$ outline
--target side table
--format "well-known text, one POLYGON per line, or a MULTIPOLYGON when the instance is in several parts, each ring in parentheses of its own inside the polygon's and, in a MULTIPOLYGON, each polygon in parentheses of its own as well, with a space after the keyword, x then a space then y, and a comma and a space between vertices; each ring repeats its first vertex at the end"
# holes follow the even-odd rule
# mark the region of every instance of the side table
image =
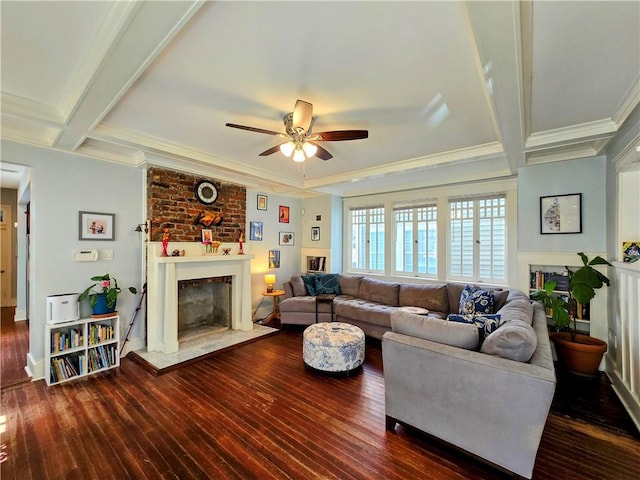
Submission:
POLYGON ((318 307, 319 303, 330 303, 331 313, 331 322, 335 321, 334 320, 334 304, 333 302, 336 296, 335 294, 320 294, 316 296, 315 307, 315 322, 318 323, 318 307))
POLYGON ((273 301, 273 310, 270 316, 262 323, 266 324, 270 324, 272 322, 276 322, 279 326, 280 316, 278 305, 278 298, 285 294, 284 290, 274 290, 271 292, 262 292, 263 297, 272 297, 273 301))

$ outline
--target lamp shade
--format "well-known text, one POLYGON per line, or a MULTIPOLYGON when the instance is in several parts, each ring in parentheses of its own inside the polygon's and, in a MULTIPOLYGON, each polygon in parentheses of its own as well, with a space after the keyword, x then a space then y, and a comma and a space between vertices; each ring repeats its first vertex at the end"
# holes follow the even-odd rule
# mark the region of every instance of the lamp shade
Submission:
POLYGON ((317 147, 309 142, 305 142, 303 145, 303 149, 305 154, 307 158, 313 157, 317 152, 317 147))
POLYGON ((280 149, 283 154, 288 157, 290 157, 293 152, 295 148, 295 144, 292 142, 288 142, 280 145, 280 149))
POLYGON ((265 282, 267 286, 267 292, 269 292, 273 291, 273 286, 275 283, 276 279, 276 275, 274 274, 266 274, 264 277, 265 282))
POLYGON ((304 153, 302 149, 300 148, 296 148, 294 152, 293 159, 296 162, 304 162, 306 158, 304 153))

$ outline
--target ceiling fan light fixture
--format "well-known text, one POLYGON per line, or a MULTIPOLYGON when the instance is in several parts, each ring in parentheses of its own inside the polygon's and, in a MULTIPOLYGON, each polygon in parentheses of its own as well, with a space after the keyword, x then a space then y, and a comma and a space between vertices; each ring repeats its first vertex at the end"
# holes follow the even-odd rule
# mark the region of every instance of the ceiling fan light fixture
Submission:
POLYGON ((295 144, 291 141, 280 145, 280 149, 283 154, 289 158, 292 154, 295 148, 295 144))
POLYGON ((318 150, 316 146, 308 142, 305 142, 302 147, 307 158, 313 157, 317 152, 317 150, 318 150))
POLYGON ((306 158, 304 152, 301 148, 296 148, 294 152, 293 159, 296 162, 304 162, 306 158))

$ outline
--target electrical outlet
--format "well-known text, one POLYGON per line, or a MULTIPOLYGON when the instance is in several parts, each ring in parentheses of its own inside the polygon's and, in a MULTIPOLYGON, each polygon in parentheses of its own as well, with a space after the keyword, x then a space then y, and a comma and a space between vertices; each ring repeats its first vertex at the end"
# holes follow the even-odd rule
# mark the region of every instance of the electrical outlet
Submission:
POLYGON ((101 258, 104 260, 111 260, 113 259, 114 251, 111 249, 105 249, 101 250, 101 258))

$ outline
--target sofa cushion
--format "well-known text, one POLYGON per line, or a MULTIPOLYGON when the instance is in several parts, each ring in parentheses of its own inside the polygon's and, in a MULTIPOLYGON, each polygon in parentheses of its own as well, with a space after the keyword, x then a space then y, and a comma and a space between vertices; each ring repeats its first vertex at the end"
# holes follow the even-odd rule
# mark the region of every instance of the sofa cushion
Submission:
POLYGON ((334 307, 336 316, 364 323, 388 328, 392 327, 390 317, 395 308, 388 305, 381 304, 374 302, 367 301, 361 298, 353 298, 341 296, 336 298, 334 302, 334 307))
POLYGON ((450 314, 447 316, 447 320, 457 322, 474 324, 478 328, 480 343, 482 343, 486 337, 497 329, 500 325, 500 315, 494 314, 485 314, 477 313, 472 315, 450 314))
POLYGON ((290 281, 294 296, 307 296, 307 291, 302 275, 296 274, 291 277, 290 281))
POLYGON ((303 280, 306 291, 306 295, 316 296, 316 283, 315 276, 311 275, 302 275, 302 280, 303 280))
POLYGON ((400 285, 396 283, 387 282, 368 278, 363 278, 360 283, 359 296, 360 298, 374 302, 391 306, 398 306, 398 296, 400 285))
POLYGON ((338 295, 341 293, 339 281, 338 274, 316 274, 315 277, 315 295, 330 294, 334 294, 338 295))
POLYGON ((513 320, 506 323, 485 338, 480 351, 487 354, 522 362, 528 362, 531 358, 537 347, 537 339, 535 331, 532 326, 525 322, 518 320, 513 320))
POLYGON ((472 315, 476 313, 482 313, 489 314, 494 313, 494 296, 485 290, 479 289, 470 285, 466 285, 463 290, 460 297, 459 309, 459 313, 465 315, 472 315))
POLYGON ((501 315, 501 319, 500 321, 501 325, 514 320, 519 320, 531 325, 533 320, 533 307, 530 301, 525 298, 517 298, 514 300, 510 301, 503 306, 497 313, 501 315))
POLYGON ((358 297, 359 295, 360 282, 363 277, 362 275, 349 275, 339 274, 340 291, 342 295, 350 295, 354 297, 358 297))
MULTIPOLYGON (((449 313, 459 313, 459 306, 461 294, 465 286, 464 284, 449 282, 447 285, 447 291, 449 299, 449 313)), ((488 286, 484 286, 472 285, 477 288, 486 290, 494 296, 494 311, 496 311, 503 306, 513 291, 514 290, 499 288, 495 288, 488 286)))
POLYGON ((474 324, 468 323, 451 322, 441 319, 429 316, 423 316, 397 310, 391 314, 391 327, 394 332, 424 339, 448 345, 470 350, 474 350, 478 348, 479 342, 479 335, 478 330, 474 324))
POLYGON ((449 311, 447 288, 445 285, 413 284, 401 284, 399 291, 399 306, 413 306, 425 308, 431 311, 445 312, 449 311))
MULTIPOLYGON (((316 297, 312 296, 301 296, 295 297, 287 298, 279 302, 278 307, 280 312, 303 313, 308 313, 315 314, 316 308, 316 297)), ((331 302, 319 302, 317 306, 319 313, 331 313, 331 302)))

